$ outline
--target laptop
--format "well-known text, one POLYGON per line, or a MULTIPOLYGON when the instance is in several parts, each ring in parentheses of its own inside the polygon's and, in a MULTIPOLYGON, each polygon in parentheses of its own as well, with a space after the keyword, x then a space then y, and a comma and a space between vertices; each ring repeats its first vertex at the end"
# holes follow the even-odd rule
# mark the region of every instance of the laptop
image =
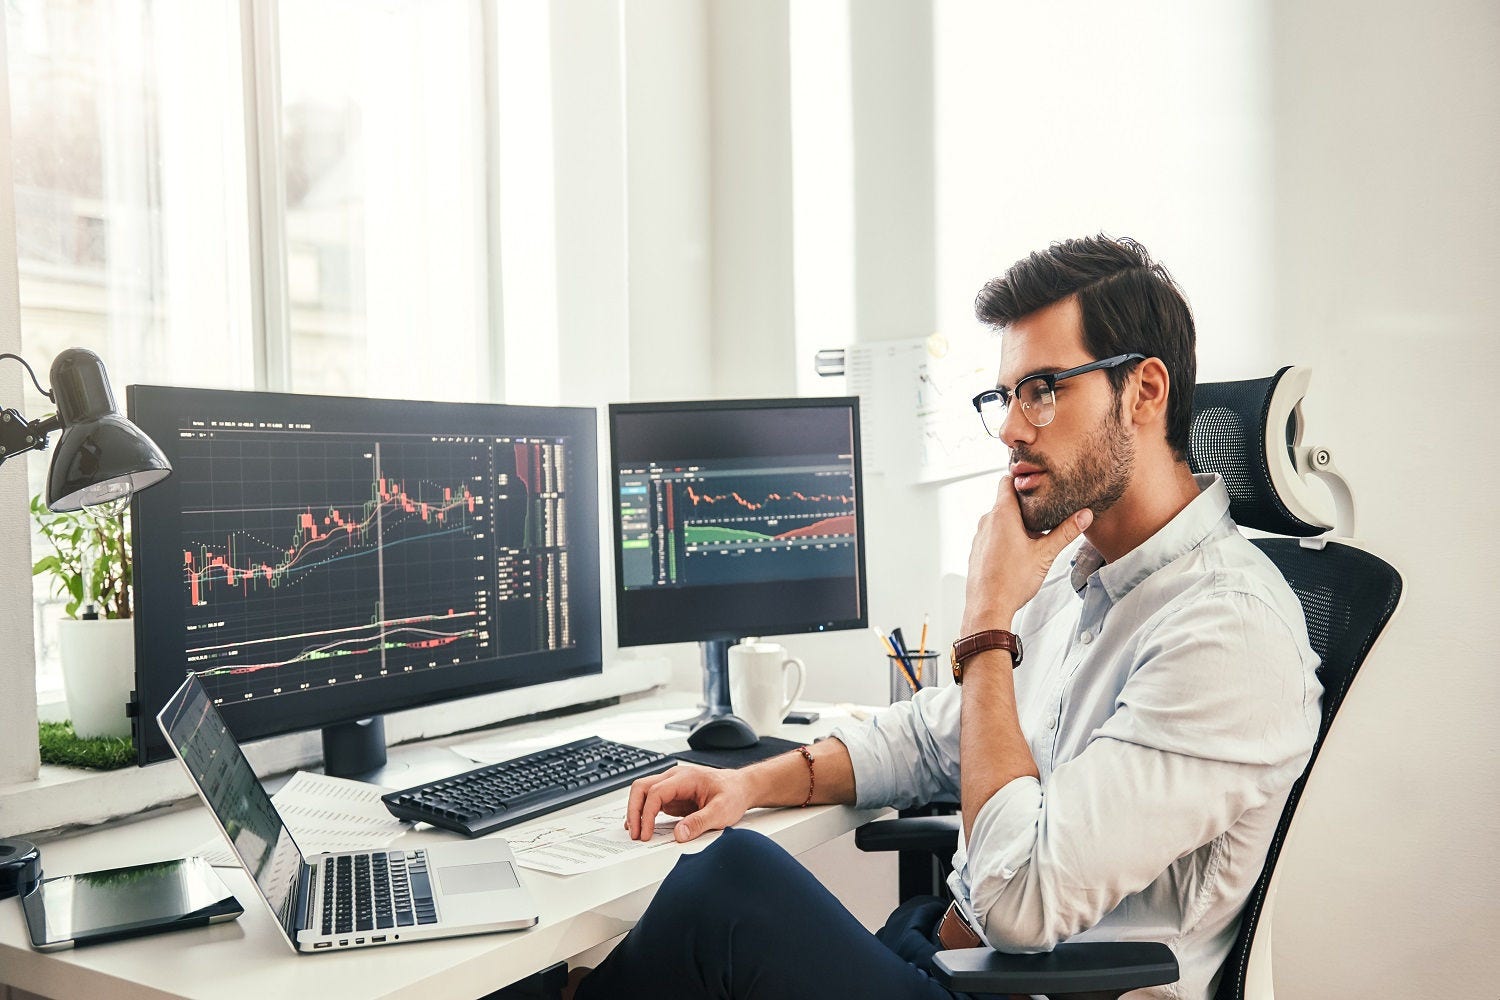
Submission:
POLYGON ((538 911, 525 887, 520 884, 510 846, 502 839, 483 839, 402 849, 305 855, 296 843, 196 676, 190 675, 156 718, 168 741, 292 947, 299 952, 329 951, 528 928, 537 923, 538 911))

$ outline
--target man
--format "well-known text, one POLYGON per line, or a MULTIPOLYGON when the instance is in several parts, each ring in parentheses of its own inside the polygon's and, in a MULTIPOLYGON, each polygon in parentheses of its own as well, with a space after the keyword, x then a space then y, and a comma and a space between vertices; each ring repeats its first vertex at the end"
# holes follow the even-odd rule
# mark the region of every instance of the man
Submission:
POLYGON ((1160 940, 1174 948, 1182 971, 1179 983, 1138 996, 1209 998, 1291 786, 1304 767, 1317 731, 1320 692, 1300 606, 1274 567, 1236 531, 1219 478, 1192 475, 1186 463, 1195 364, 1192 314, 1170 276, 1137 243, 1100 237, 1067 241, 1031 255, 980 291, 976 314, 1003 333, 998 387, 975 399, 987 427, 1010 450, 1010 467, 973 541, 957 659, 962 683, 929 690, 813 747, 737 772, 681 767, 634 783, 624 825, 644 840, 660 811, 679 816, 679 842, 734 824, 751 807, 835 802, 903 806, 942 796, 961 799, 962 831, 950 886, 956 901, 917 900, 903 906, 872 936, 794 861, 758 835, 730 829, 699 856, 681 859, 640 922, 600 968, 576 983, 578 996, 950 998, 928 974, 934 950, 983 942, 1007 952, 1046 951, 1062 940, 1160 940))

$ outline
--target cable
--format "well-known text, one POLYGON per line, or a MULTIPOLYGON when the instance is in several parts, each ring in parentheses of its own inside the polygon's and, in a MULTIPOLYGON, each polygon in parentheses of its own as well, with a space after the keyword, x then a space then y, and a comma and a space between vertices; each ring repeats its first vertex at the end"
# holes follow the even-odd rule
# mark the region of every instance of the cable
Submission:
POLYGON ((16 360, 26 369, 38 391, 49 400, 56 402, 52 392, 42 387, 32 367, 21 356, 11 353, 0 353, 0 360, 8 358, 16 360))

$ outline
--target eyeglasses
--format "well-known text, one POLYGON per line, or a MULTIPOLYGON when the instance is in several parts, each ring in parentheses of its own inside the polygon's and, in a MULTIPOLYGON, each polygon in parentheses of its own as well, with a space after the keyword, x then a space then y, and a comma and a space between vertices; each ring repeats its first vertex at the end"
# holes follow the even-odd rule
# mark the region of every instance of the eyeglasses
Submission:
POLYGON ((1056 411, 1056 387, 1059 382, 1091 371, 1112 369, 1126 363, 1146 359, 1147 355, 1139 353, 1127 353, 1058 372, 1033 374, 1022 379, 1013 390, 1000 387, 983 391, 973 397, 972 404, 978 412, 987 431, 993 437, 1000 437, 1012 398, 1019 401, 1023 414, 1034 427, 1045 427, 1053 421, 1056 411))

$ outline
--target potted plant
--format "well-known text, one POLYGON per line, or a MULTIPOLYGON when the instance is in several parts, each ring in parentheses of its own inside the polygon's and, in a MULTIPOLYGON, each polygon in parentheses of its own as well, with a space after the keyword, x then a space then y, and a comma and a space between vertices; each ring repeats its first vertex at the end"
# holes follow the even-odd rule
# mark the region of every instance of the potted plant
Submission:
POLYGON ((51 574, 55 593, 66 598, 66 616, 59 629, 59 653, 70 717, 76 734, 81 737, 109 736, 130 738, 131 729, 126 707, 134 680, 134 637, 131 619, 131 564, 125 504, 66 513, 51 513, 38 495, 31 500, 31 511, 40 531, 54 551, 35 562, 32 575, 51 574))

